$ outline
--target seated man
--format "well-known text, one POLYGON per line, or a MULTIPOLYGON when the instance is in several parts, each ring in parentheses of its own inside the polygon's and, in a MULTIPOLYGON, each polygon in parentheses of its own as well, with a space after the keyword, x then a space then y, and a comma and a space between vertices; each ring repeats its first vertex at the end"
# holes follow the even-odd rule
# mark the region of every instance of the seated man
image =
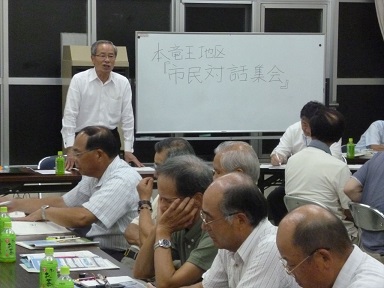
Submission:
POLYGON ((371 149, 377 151, 384 151, 384 122, 383 120, 380 120, 373 122, 369 127, 363 134, 358 142, 355 147, 356 151, 361 151, 367 149, 371 149))
POLYGON ((259 162, 258 157, 252 146, 245 142, 241 141, 226 141, 219 144, 215 151, 215 155, 213 161, 214 175, 214 179, 219 177, 230 172, 239 171, 251 176, 255 183, 258 181, 260 173, 260 166, 259 162))
POLYGON ((31 221, 48 220, 63 226, 76 228, 92 225, 86 236, 95 241, 99 241, 101 249, 120 261, 127 247, 127 243, 123 235, 125 227, 137 216, 137 203, 139 199, 136 187, 142 177, 118 155, 119 149, 112 133, 109 129, 101 126, 90 126, 82 129, 76 137, 73 148, 76 165, 83 177, 76 187, 61 197, 50 197, 39 199, 12 199, 9 205, 9 211, 22 211, 30 214, 26 217, 17 219, 31 221))
POLYGON ((144 242, 135 261, 133 272, 134 278, 147 279, 155 276, 156 282, 156 287, 163 287, 168 288, 194 284, 200 280, 202 275, 211 265, 213 260, 218 252, 207 232, 201 229, 202 221, 199 216, 202 203, 203 193, 212 181, 212 169, 200 159, 191 155, 171 157, 157 169, 158 178, 157 182, 159 197, 159 206, 157 222, 144 242), (176 270, 173 264, 173 260, 180 260, 182 266, 176 270))
POLYGON ((203 220, 203 227, 210 235, 219 251, 211 267, 204 275, 203 282, 191 287, 218 287, 223 288, 228 287, 251 287, 274 288, 284 287, 288 288, 297 287, 293 278, 286 274, 279 260, 279 255, 276 245, 276 234, 277 228, 267 220, 267 207, 266 200, 259 190, 253 179, 244 173, 233 172, 217 179, 210 185, 204 194, 201 216, 203 220))
POLYGON ((352 244, 344 225, 333 213, 317 205, 305 205, 297 208, 284 217, 279 226, 277 234, 277 246, 281 255, 283 264, 288 274, 292 275, 299 285, 304 288, 327 288, 331 287, 336 288, 360 287, 379 288, 384 287, 384 265, 360 250, 358 246, 352 244))
MULTIPOLYGON (((137 187, 140 199, 139 210, 139 214, 127 227, 125 231, 125 238, 131 246, 128 250, 125 257, 120 261, 123 263, 129 265, 133 268, 134 260, 136 259, 139 248, 148 236, 149 233, 154 224, 157 215, 158 199, 158 194, 155 198, 152 203, 150 203, 153 191, 153 183, 154 179, 151 177, 146 177, 141 180, 137 187), (149 205, 152 209, 152 213, 149 209, 140 209, 141 203, 149 205)), ((154 164, 156 168, 161 165, 169 158, 180 155, 196 155, 193 148, 188 141, 182 138, 171 137, 160 141, 155 144, 154 164)))
MULTIPOLYGON (((271 164, 275 166, 281 165, 287 163, 289 157, 295 154, 308 146, 312 139, 311 136, 311 132, 309 124, 310 119, 312 118, 319 109, 326 108, 323 104, 315 101, 311 101, 305 104, 300 112, 300 120, 293 125, 289 126, 281 138, 279 143, 270 155, 271 159, 271 164)), ((283 198, 285 195, 285 191, 283 186, 279 186, 268 195, 267 200, 269 208, 269 218, 273 221, 275 225, 278 225, 280 221, 286 214, 287 210, 284 204, 283 198)), ((342 160, 341 143, 341 139, 337 139, 339 140, 333 143, 330 148, 332 155, 338 159, 342 160)))
POLYGON ((332 109, 327 108, 319 110, 310 120, 310 125, 312 140, 307 147, 289 158, 285 171, 285 186, 286 194, 320 202, 334 212, 344 223, 352 240, 357 243, 358 239, 358 232, 354 224, 348 205, 349 199, 344 192, 344 187, 351 175, 351 173, 346 163, 337 159, 331 155, 329 147, 340 138, 344 130, 345 125, 343 115, 337 111, 332 109))
MULTIPOLYGON (((361 202, 379 210, 384 213, 384 153, 381 152, 376 154, 367 162, 349 179, 344 188, 344 192, 355 202, 361 202)), ((384 233, 381 231, 368 231, 362 230, 361 240, 364 250, 373 257, 384 263, 384 233)))

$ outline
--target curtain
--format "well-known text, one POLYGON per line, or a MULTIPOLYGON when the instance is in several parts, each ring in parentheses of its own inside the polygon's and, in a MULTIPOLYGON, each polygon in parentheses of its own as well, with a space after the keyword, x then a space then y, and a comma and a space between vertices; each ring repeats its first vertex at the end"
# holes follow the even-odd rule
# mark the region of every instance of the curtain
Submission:
POLYGON ((376 8, 377 16, 381 31, 383 37, 384 39, 384 0, 375 0, 375 4, 376 8))

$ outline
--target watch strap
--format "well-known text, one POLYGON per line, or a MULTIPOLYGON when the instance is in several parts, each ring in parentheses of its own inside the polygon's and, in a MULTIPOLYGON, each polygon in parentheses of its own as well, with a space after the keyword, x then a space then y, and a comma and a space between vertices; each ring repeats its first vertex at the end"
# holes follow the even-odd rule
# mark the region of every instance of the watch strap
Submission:
POLYGON ((41 214, 42 220, 45 220, 43 221, 47 220, 46 217, 45 210, 49 208, 51 206, 47 205, 43 205, 41 208, 41 214))

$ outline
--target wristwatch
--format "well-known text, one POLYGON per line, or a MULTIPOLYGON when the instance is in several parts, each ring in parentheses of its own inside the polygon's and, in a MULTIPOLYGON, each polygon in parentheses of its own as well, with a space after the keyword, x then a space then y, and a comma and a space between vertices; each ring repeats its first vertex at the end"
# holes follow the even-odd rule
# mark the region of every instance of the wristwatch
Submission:
POLYGON ((51 206, 47 205, 43 205, 42 207, 41 205, 41 214, 42 220, 45 220, 43 221, 47 220, 46 217, 45 210, 49 208, 51 206))
POLYGON ((166 248, 170 248, 171 246, 171 241, 167 239, 161 239, 156 243, 155 243, 153 247, 154 249, 154 250, 159 247, 166 248))

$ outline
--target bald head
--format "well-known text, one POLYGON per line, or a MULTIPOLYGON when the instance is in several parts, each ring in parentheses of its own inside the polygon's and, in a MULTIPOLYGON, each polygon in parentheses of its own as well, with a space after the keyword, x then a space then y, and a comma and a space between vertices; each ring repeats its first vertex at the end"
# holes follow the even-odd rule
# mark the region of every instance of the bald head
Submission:
POLYGON ((292 246, 300 249, 303 253, 308 255, 318 248, 327 248, 341 254, 347 253, 352 246, 352 244, 347 231, 341 220, 328 210, 316 205, 305 205, 297 208, 292 211, 285 216, 279 225, 277 236, 277 244, 279 248, 279 243, 289 241, 292 246))
POLYGON ((228 173, 236 171, 245 173, 251 177, 255 183, 257 182, 259 177, 260 171, 260 166, 258 157, 252 146, 245 142, 241 141, 225 141, 220 144, 215 150, 215 155, 213 163, 214 168, 215 172, 215 178, 219 177, 228 173))
POLYGON ((235 212, 243 212, 247 217, 251 226, 256 227, 262 219, 267 216, 267 207, 265 198, 251 177, 246 174, 238 172, 232 172, 215 180, 208 188, 205 193, 209 193, 207 197, 211 196, 218 204, 223 215, 228 215, 235 212))

